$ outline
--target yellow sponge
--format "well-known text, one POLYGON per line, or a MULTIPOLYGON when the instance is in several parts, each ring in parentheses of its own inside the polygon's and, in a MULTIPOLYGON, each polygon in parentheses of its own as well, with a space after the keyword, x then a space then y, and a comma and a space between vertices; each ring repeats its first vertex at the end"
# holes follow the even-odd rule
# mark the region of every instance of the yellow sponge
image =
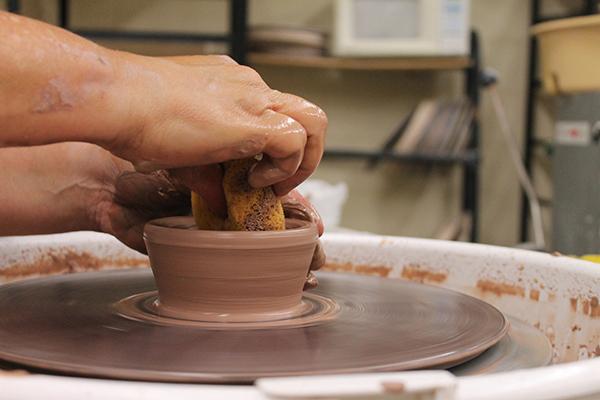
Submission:
POLYGON ((192 190, 191 197, 192 213, 198 228, 202 230, 224 230, 225 220, 221 218, 212 212, 203 198, 192 190))
POLYGON ((285 219, 282 204, 270 187, 258 189, 252 188, 248 182, 248 173, 257 160, 252 158, 249 159, 229 161, 224 164, 223 188, 226 200, 228 217, 225 221, 210 211, 201 196, 192 192, 192 210, 197 225, 200 229, 221 230, 254 231, 285 230, 285 219))

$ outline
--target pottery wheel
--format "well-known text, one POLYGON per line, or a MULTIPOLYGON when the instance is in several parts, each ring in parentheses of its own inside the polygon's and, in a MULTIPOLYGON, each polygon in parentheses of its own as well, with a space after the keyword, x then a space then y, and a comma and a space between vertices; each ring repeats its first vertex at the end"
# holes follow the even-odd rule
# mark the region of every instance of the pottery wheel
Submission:
POLYGON ((123 299, 156 289, 149 269, 84 273, 36 279, 0 286, 0 359, 28 366, 77 375, 127 379, 186 382, 250 382, 259 377, 333 373, 388 371, 453 366, 473 358, 501 340, 508 330, 507 320, 498 310, 483 301, 445 289, 396 280, 332 273, 319 273, 320 286, 311 293, 333 300, 338 307, 336 316, 311 325, 286 329, 207 329, 196 326, 163 325, 121 316, 114 305, 123 299))

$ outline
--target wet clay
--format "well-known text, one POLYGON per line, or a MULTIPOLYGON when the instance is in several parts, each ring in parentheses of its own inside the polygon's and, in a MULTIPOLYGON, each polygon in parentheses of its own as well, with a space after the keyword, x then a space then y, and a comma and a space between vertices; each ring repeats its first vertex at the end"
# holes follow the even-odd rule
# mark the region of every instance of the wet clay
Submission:
POLYGON ((152 221, 145 226, 144 237, 158 291, 158 299, 155 305, 157 314, 184 320, 231 322, 266 321, 293 317, 302 313, 302 292, 318 237, 316 226, 310 222, 291 219, 286 220, 286 230, 254 232, 236 231, 214 231, 196 230, 193 217, 169 217, 152 221))

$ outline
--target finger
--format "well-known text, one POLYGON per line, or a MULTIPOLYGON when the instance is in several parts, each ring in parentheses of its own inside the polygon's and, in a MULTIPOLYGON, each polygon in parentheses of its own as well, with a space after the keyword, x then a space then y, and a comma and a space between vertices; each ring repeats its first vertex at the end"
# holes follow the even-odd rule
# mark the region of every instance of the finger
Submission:
POLYGON ((323 154, 326 133, 328 122, 325 113, 317 106, 309 102, 304 99, 294 95, 273 91, 273 96, 272 100, 275 104, 271 107, 278 112, 290 116, 304 127, 307 135, 307 140, 302 161, 296 173, 291 177, 274 185, 274 189, 277 195, 281 196, 285 194, 308 178, 312 174, 319 164, 323 154))
POLYGON ((271 110, 266 110, 261 122, 262 126, 261 129, 267 130, 266 136, 266 141, 262 150, 264 156, 262 160, 250 171, 249 180, 250 185, 256 188, 270 186, 289 178, 295 174, 304 156, 304 150, 306 143, 306 132, 302 125, 290 117, 271 110))
POLYGON ((174 62, 181 65, 194 66, 221 65, 239 65, 232 58, 226 55, 189 55, 187 56, 172 56, 160 57, 163 59, 174 62))
POLYGON ((210 210, 217 215, 221 217, 225 217, 227 213, 226 202, 222 184, 223 172, 221 167, 217 164, 212 164, 203 166, 178 168, 169 170, 169 175, 177 182, 200 195, 206 202, 210 210))
POLYGON ((287 218, 294 218, 302 220, 307 220, 313 222, 317 225, 319 236, 323 235, 324 227, 322 219, 318 212, 310 202, 296 190, 293 190, 286 195, 281 199, 283 205, 284 211, 287 218))
POLYGON ((306 279, 303 289, 304 290, 310 290, 316 288, 318 285, 318 281, 316 277, 313 273, 309 272, 306 279))
POLYGON ((144 216, 136 212, 120 206, 114 203, 107 211, 107 221, 110 221, 104 230, 106 232, 110 233, 127 246, 144 254, 147 253, 143 237, 143 232, 144 226, 148 219, 144 216))
POLYGON ((166 212, 173 212, 185 209, 189 209, 190 201, 188 196, 177 189, 168 178, 164 171, 156 171, 150 174, 144 174, 132 171, 126 171, 117 177, 115 183, 115 196, 114 201, 118 204, 141 213, 149 215, 166 212))
POLYGON ((320 241, 318 241, 311 261, 310 270, 312 271, 320 269, 325 263, 326 261, 326 257, 324 252, 320 241))

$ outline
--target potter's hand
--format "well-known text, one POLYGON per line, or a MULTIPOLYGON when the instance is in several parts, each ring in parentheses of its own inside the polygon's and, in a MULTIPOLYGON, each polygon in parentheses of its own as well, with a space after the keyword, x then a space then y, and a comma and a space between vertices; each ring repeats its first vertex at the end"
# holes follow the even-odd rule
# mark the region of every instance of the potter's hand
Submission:
POLYGON ((148 172, 166 168, 206 165, 244 158, 262 153, 266 156, 250 175, 250 183, 255 187, 273 186, 278 195, 285 194, 311 174, 321 158, 327 120, 320 108, 298 97, 271 90, 253 69, 238 65, 229 58, 210 56, 163 58, 148 57, 110 50, 56 27, 16 15, 0 11, 0 74, 3 78, 0 87, 0 145, 28 146, 70 141, 93 143, 132 163, 138 171, 148 172))
POLYGON ((0 235, 18 235, 55 233, 78 230, 95 230, 111 234, 132 248, 146 252, 142 237, 143 227, 147 220, 163 216, 189 214, 189 193, 180 191, 168 178, 164 172, 142 174, 135 171, 131 163, 113 156, 107 151, 97 146, 84 143, 61 143, 44 146, 5 148, 0 150, 0 163, 2 170, 0 177, 0 198, 2 202, 0 209, 0 235))
POLYGON ((130 160, 138 170, 146 171, 184 166, 206 165, 263 154, 263 159, 249 175, 249 183, 256 188, 272 185, 277 195, 284 195, 312 174, 322 156, 327 120, 322 110, 304 99, 270 89, 254 70, 237 64, 227 57, 213 56, 179 57, 168 60, 131 56, 126 61, 139 77, 149 73, 155 74, 158 82, 143 80, 134 92, 139 94, 139 103, 144 105, 140 112, 143 122, 138 132, 115 141, 111 150, 123 158, 130 160))

